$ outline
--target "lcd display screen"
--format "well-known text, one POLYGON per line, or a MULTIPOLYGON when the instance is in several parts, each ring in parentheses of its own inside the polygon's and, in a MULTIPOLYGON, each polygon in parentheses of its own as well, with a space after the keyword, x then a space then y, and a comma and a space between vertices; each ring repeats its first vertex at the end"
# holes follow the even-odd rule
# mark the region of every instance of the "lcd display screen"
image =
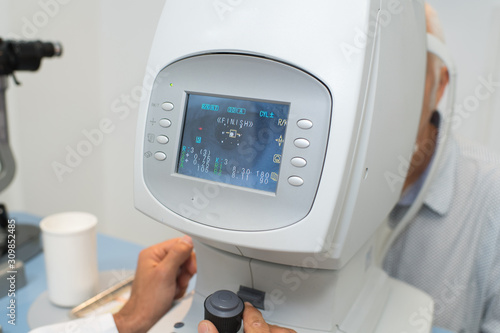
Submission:
POLYGON ((270 192, 276 192, 278 182, 286 129, 290 105, 282 103, 194 94, 188 94, 185 114, 184 125, 177 167, 177 172, 184 175, 270 192))

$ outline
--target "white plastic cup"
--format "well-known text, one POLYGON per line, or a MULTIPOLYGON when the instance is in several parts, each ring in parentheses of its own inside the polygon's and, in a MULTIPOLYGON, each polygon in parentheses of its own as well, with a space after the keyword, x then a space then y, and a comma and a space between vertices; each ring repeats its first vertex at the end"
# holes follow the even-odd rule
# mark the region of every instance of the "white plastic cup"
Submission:
POLYGON ((46 273, 49 299, 53 304, 64 307, 73 307, 96 295, 98 288, 98 275, 96 229, 97 217, 91 214, 83 212, 65 212, 46 217, 40 223, 42 234, 46 273))

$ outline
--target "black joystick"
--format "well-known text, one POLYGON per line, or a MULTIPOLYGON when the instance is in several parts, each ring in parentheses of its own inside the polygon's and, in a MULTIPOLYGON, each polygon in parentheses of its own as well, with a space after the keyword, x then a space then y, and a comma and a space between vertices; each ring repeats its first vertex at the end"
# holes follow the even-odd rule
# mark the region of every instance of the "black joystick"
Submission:
POLYGON ((226 290, 219 290, 206 298, 204 305, 205 309, 205 319, 212 322, 220 333, 237 333, 241 326, 244 308, 244 304, 240 297, 239 297, 233 292, 226 290))

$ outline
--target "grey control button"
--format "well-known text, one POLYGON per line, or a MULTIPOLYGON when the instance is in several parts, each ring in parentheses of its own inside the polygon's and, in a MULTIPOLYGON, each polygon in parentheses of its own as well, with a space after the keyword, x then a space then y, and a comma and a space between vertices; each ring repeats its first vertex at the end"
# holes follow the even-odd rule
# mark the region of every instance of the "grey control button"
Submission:
POLYGON ((157 139, 157 142, 161 144, 165 144, 169 142, 169 138, 167 136, 159 135, 161 136, 157 136, 156 141, 157 139))
POLYGON ((306 139, 302 138, 299 138, 294 141, 295 146, 299 148, 306 148, 310 146, 310 142, 306 139))
POLYGON ((154 155, 154 156, 158 161, 162 161, 166 159, 167 157, 165 153, 161 152, 156 152, 154 155))
POLYGON ((163 118, 164 119, 160 119, 159 123, 161 127, 167 128, 171 126, 172 124, 172 123, 169 119, 163 118))
POLYGON ((292 157, 291 163, 293 166, 301 168, 306 166, 307 165, 307 161, 303 158, 299 157, 294 157, 293 159, 292 157))
POLYGON ((302 129, 309 129, 313 127, 313 122, 307 119, 302 119, 297 122, 297 126, 302 129))
POLYGON ((300 186, 304 184, 304 180, 301 178, 297 176, 292 176, 288 178, 288 180, 289 184, 293 186, 300 186))
POLYGON ((163 110, 168 111, 170 111, 174 109, 174 105, 170 102, 164 102, 161 106, 163 110))

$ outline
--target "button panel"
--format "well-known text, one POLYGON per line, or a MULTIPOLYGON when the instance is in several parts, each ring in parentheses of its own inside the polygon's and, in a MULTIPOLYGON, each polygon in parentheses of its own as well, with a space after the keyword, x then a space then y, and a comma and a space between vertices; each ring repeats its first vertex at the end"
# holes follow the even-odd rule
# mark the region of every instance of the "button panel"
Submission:
MULTIPOLYGON (((307 160, 303 157, 299 155, 294 157, 290 160, 291 165, 297 168, 304 168, 307 164, 307 160)), ((296 124, 298 128, 304 130, 310 130, 313 126, 313 122, 308 119, 299 119, 296 124)), ((297 138, 293 141, 295 146, 300 149, 307 149, 310 145, 310 141, 305 138, 297 138)), ((304 179, 299 176, 295 175, 288 178, 288 183, 293 186, 298 187, 302 186, 304 183, 304 179)))

